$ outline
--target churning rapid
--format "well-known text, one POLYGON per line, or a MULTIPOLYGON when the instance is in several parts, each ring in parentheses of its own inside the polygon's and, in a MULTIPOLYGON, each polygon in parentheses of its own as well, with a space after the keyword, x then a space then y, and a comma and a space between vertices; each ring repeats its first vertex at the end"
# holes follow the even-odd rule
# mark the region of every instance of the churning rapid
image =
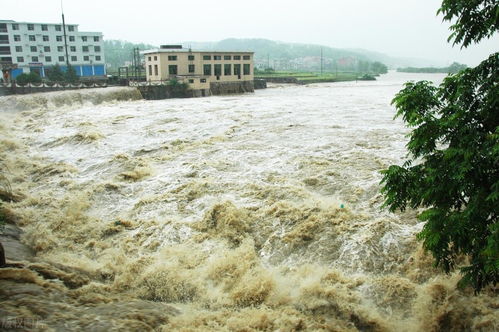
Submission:
POLYGON ((355 82, 291 86, 278 85, 246 95, 145 101, 131 88, 108 89, 0 97, 1 137, 0 155, 17 202, 3 204, 24 232, 22 239, 37 255, 15 267, 0 269, 0 312, 11 319, 31 319, 33 330, 240 331, 414 331, 461 330, 493 331, 499 328, 497 290, 489 289, 476 297, 470 289, 457 289, 458 273, 447 275, 432 267, 432 257, 424 253, 415 237, 422 227, 416 218, 417 211, 393 214, 381 209, 380 170, 404 160, 407 129, 400 120, 393 120, 395 110, 389 103, 405 81, 424 79, 442 80, 443 76, 390 73, 373 82, 355 82))

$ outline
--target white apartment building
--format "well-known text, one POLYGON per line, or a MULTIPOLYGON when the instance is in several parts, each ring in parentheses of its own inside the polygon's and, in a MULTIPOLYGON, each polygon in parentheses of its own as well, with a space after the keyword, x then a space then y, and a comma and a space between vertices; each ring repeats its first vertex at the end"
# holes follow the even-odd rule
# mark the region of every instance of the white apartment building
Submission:
POLYGON ((3 80, 14 79, 21 73, 37 72, 42 78, 46 76, 51 67, 58 64, 64 72, 68 62, 73 67, 78 75, 84 77, 97 77, 106 75, 104 50, 103 49, 103 36, 101 32, 84 32, 78 31, 78 24, 66 24, 66 44, 65 45, 63 26, 57 23, 44 23, 18 22, 10 20, 0 20, 0 67, 3 73, 3 80), (66 45, 68 57, 66 60, 66 45))

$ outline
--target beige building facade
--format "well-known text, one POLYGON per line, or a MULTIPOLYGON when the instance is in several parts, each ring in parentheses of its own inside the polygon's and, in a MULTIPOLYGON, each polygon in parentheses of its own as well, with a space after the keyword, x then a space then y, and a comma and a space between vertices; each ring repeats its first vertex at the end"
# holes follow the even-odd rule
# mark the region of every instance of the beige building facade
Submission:
POLYGON ((147 81, 152 83, 165 81, 174 79, 188 84, 191 89, 198 90, 213 89, 213 85, 228 83, 253 84, 254 72, 253 52, 192 51, 187 49, 176 48, 172 49, 164 48, 152 50, 144 51, 145 61, 146 77, 147 81))

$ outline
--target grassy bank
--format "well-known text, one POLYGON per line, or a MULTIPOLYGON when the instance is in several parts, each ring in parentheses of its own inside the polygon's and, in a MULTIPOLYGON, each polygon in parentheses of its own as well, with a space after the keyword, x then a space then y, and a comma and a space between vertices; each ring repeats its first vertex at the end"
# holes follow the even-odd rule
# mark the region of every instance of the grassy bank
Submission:
POLYGON ((301 72, 295 72, 277 71, 279 72, 265 73, 255 73, 255 78, 260 78, 269 80, 269 81, 282 79, 284 80, 288 79, 291 83, 306 84, 313 83, 330 82, 353 81, 358 79, 359 75, 358 73, 349 72, 329 73, 301 72))

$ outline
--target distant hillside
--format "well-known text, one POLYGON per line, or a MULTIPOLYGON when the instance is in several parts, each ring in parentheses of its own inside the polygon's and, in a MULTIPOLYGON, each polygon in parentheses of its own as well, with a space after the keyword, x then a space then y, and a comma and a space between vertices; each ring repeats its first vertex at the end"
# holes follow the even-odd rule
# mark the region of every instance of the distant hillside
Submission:
POLYGON ((438 68, 432 67, 415 68, 415 67, 398 68, 397 70, 398 72, 419 73, 456 73, 467 68, 467 66, 463 64, 460 64, 456 62, 453 63, 453 64, 447 67, 438 68))
POLYGON ((135 44, 130 42, 118 40, 104 40, 104 49, 106 61, 108 65, 109 70, 114 71, 118 69, 118 67, 127 65, 132 62, 133 56, 133 48, 137 47, 142 50, 156 48, 157 46, 150 45, 141 43, 142 44, 135 44))

